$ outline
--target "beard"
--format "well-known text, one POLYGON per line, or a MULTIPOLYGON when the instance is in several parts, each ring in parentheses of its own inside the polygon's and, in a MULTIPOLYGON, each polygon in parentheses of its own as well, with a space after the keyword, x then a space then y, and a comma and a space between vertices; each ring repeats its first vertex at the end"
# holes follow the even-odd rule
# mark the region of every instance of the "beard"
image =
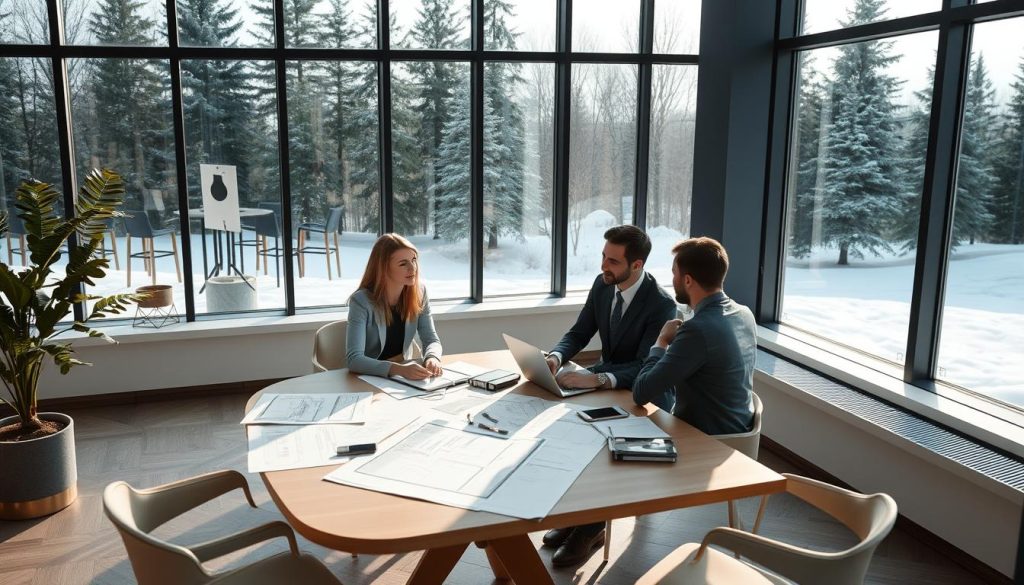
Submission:
POLYGON ((678 303, 687 305, 688 307, 690 304, 690 298, 688 294, 685 290, 675 289, 675 299, 678 303))
POLYGON ((621 274, 616 274, 610 271, 601 272, 603 281, 606 285, 618 285, 628 280, 632 275, 631 269, 627 267, 621 274))

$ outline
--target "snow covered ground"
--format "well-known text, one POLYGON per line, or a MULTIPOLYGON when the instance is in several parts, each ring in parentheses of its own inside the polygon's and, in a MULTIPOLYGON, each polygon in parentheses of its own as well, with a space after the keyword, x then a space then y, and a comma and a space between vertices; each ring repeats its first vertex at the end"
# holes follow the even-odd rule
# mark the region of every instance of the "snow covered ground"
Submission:
MULTIPOLYGON (((959 246, 951 258, 940 342, 938 377, 1019 406, 1024 406, 1024 246, 976 244, 959 246)), ((819 249, 808 259, 788 259, 786 266, 782 321, 884 358, 902 363, 906 344, 914 264, 913 254, 855 260, 845 267, 835 265, 839 253, 833 249, 819 249)))
MULTIPOLYGON (((939 377, 1024 407, 1024 246, 979 244, 959 246, 951 261, 940 350, 939 377)), ((837 250, 819 249, 809 258, 787 260, 782 321, 892 361, 902 362, 906 342, 914 262, 912 255, 855 260, 847 267, 836 266, 837 250)), ((545 236, 529 236, 523 241, 504 237, 496 250, 485 250, 485 295, 494 296, 522 293, 544 293, 550 290, 550 239, 545 236)), ((375 235, 346 232, 341 238, 342 274, 328 281, 324 255, 307 255, 305 277, 296 279, 296 305, 302 307, 342 305, 358 285, 375 235)), ((416 235, 411 239, 421 252, 421 273, 432 299, 461 299, 469 295, 469 242, 449 242, 416 235)), ((570 290, 587 290, 599 272, 604 230, 618 221, 606 211, 596 211, 584 218, 575 252, 570 241, 567 282, 570 290)), ((666 287, 671 283, 671 247, 684 235, 663 226, 649 229, 654 245, 647 269, 666 287)), ((284 308, 284 288, 277 286, 272 258, 267 275, 256 273, 253 247, 245 248, 245 273, 257 275, 257 304, 260 309, 284 308)), ((112 269, 92 294, 127 292, 123 237, 119 241, 121 270, 112 269)), ((184 287, 176 281, 172 257, 158 259, 157 283, 173 284, 177 310, 184 312, 184 287)), ((196 309, 199 314, 207 313, 207 295, 197 293, 203 282, 200 236, 192 235, 196 309)), ((151 283, 138 258, 133 263, 133 287, 151 283)), ((171 249, 168 237, 157 238, 156 249, 171 249)))

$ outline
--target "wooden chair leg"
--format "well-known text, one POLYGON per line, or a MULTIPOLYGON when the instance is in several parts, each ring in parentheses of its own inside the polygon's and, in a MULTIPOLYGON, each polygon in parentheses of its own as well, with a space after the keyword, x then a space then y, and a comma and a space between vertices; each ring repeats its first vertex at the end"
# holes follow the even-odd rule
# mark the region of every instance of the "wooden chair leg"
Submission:
POLYGON ((336 263, 337 269, 337 274, 341 279, 342 271, 341 273, 340 254, 340 248, 338 236, 337 231, 333 235, 334 242, 336 263))
POLYGON ((302 230, 299 230, 298 235, 298 252, 299 268, 300 278, 304 276, 304 270, 305 266, 304 259, 304 243, 305 239, 304 234, 306 233, 302 230))
POLYGON ((111 238, 113 255, 116 269, 120 270, 118 254, 117 245, 117 239, 116 234, 114 230, 110 230, 109 233, 111 238))
POLYGON ((126 269, 127 267, 127 288, 131 289, 131 271, 132 261, 131 242, 132 238, 129 234, 126 238, 127 246, 126 269))
POLYGON ((261 236, 262 244, 263 266, 265 276, 269 274, 268 267, 268 236, 261 236))
POLYGON ((331 256, 331 248, 329 242, 329 238, 328 233, 324 230, 324 249, 326 264, 328 275, 329 280, 332 280, 332 272, 330 260, 331 256))
POLYGON ((254 252, 255 260, 255 269, 258 274, 260 267, 260 260, 261 244, 262 236, 256 234, 254 239, 255 245, 254 252))
POLYGON ((170 235, 171 244, 173 253, 178 283, 182 283, 182 277, 179 258, 177 241, 176 240, 176 234, 172 232, 170 235))
POLYGON ((608 520, 605 524, 605 540, 603 552, 603 560, 608 562, 610 555, 611 532, 612 526, 612 520, 608 520))

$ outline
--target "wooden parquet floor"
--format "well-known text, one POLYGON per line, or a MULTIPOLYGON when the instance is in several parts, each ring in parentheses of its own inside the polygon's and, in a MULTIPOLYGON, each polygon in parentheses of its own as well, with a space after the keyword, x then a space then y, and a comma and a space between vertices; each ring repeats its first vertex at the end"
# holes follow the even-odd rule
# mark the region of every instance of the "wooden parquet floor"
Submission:
MULTIPOLYGON (((67 411, 75 418, 80 498, 68 509, 41 520, 0 523, 0 585, 116 585, 136 583, 121 540, 102 512, 100 497, 105 484, 122 479, 137 487, 149 487, 217 469, 231 468, 245 472, 245 439, 238 422, 248 395, 241 394, 67 411)), ((599 551, 579 569, 556 569, 552 572, 558 584, 629 584, 683 542, 698 541, 710 528, 727 523, 725 504, 615 521, 612 537, 611 560, 604 565, 599 551)), ((928 547, 897 529, 876 552, 867 583, 876 584, 968 585, 983 582, 928 547)), ((280 517, 256 474, 247 476, 260 510, 250 509, 239 492, 228 494, 158 529, 158 535, 187 545, 280 517)), ((771 498, 761 534, 821 550, 842 548, 854 541, 852 535, 834 521, 800 501, 785 495, 771 498)), ((416 563, 419 554, 352 557, 348 554, 324 549, 299 537, 300 547, 321 558, 346 585, 369 584, 387 585, 405 583, 416 563)), ((483 552, 471 546, 450 576, 448 584, 493 584, 494 580, 483 552)), ((211 568, 235 566, 287 548, 282 538, 212 562, 211 568)), ((780 471, 790 471, 782 461, 764 452, 763 462, 780 471)), ((756 500, 740 503, 746 518, 753 519, 756 500)), ((541 557, 548 563, 552 551, 544 549, 541 557)), ((539 545, 541 532, 532 536, 539 545)))

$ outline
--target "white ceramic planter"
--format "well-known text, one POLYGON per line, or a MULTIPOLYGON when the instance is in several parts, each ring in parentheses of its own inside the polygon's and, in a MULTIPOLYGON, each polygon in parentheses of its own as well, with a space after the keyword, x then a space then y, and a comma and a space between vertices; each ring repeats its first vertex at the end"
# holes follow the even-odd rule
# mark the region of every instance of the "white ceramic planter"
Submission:
MULTIPOLYGON (((33 518, 55 513, 71 504, 77 498, 77 471, 75 451, 73 420, 69 416, 58 413, 39 413, 41 419, 66 424, 64 428, 55 434, 19 442, 0 442, 0 469, 2 473, 0 480, 0 520, 13 520, 33 518)), ((0 428, 17 420, 16 416, 0 419, 0 428)))

